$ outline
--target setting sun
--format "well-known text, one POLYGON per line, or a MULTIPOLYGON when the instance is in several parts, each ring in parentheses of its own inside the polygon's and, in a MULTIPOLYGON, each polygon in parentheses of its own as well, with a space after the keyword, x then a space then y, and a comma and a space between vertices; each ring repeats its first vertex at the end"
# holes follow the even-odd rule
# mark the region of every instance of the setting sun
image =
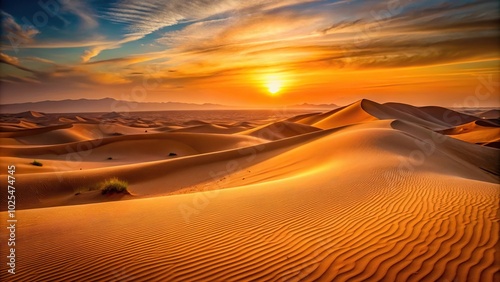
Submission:
POLYGON ((272 81, 268 83, 268 89, 271 94, 276 94, 281 88, 281 82, 277 81, 272 81))
POLYGON ((266 86, 270 94, 271 93, 273 95, 279 92, 282 88, 283 84, 283 80, 279 77, 276 75, 269 75, 266 79, 266 86))

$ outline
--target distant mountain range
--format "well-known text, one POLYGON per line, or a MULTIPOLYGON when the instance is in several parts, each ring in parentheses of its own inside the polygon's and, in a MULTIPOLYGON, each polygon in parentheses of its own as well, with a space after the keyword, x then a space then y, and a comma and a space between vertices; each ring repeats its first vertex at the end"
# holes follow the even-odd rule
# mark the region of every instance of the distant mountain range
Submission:
POLYGON ((34 111, 48 113, 72 113, 95 112, 121 112, 144 111, 156 111, 179 110, 214 110, 229 109, 230 107, 222 105, 205 103, 205 104, 184 103, 172 102, 133 102, 111 99, 113 98, 105 98, 101 99, 84 99, 72 100, 46 101, 23 103, 0 105, 0 113, 16 113, 28 111, 34 111))
MULTIPOLYGON (((111 98, 104 98, 102 99, 88 99, 48 101, 21 103, 0 105, 0 113, 16 113, 32 111, 47 113, 73 113, 96 112, 122 112, 145 111, 158 111, 181 110, 223 110, 236 109, 233 107, 224 105, 207 103, 201 104, 173 102, 133 102, 118 100, 111 98)), ((311 104, 305 103, 286 107, 293 109, 331 109, 339 107, 334 104, 311 104)))
POLYGON ((302 103, 304 104, 300 104, 289 106, 289 108, 300 109, 334 109, 339 107, 338 105, 334 104, 316 104, 302 103))

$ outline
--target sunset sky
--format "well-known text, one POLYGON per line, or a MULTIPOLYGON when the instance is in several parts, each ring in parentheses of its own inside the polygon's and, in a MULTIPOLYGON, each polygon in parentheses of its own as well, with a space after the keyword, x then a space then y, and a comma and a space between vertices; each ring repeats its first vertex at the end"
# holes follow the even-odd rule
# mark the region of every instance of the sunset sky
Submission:
POLYGON ((497 0, 471 1, 409 0, 373 1, 343 0, 336 1, 292 0, 245 1, 235 0, 181 0, 103 1, 47 0, 33 1, 1 1, 2 41, 0 54, 1 80, 1 104, 9 103, 86 98, 91 99, 110 97, 116 99, 151 102, 166 101, 257 106, 288 105, 302 103, 334 103, 340 105, 366 98, 381 102, 395 101, 420 105, 462 106, 467 105, 495 106, 499 104, 499 5, 497 0))

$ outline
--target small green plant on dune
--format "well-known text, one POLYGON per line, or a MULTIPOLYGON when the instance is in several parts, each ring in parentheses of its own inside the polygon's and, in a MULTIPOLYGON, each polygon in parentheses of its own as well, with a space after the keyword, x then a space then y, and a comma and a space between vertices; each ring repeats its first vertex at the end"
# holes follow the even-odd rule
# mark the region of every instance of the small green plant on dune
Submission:
POLYGON ((118 193, 125 194, 131 194, 128 190, 128 182, 120 180, 117 178, 112 178, 104 181, 100 183, 99 187, 103 195, 108 194, 118 193))
POLYGON ((38 160, 34 160, 34 161, 30 163, 35 166, 40 166, 40 167, 44 165, 42 163, 37 161, 38 160))

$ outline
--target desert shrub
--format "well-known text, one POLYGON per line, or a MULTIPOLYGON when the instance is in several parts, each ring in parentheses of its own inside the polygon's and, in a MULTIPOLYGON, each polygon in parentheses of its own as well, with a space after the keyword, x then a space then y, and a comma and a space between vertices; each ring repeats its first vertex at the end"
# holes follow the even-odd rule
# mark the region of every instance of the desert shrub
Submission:
POLYGON ((35 166, 40 166, 40 167, 44 165, 42 163, 37 161, 38 160, 34 160, 34 161, 30 163, 35 166))
POLYGON ((128 190, 128 182, 120 180, 117 178, 112 178, 102 182, 99 186, 102 194, 110 194, 115 193, 130 194, 128 190))

